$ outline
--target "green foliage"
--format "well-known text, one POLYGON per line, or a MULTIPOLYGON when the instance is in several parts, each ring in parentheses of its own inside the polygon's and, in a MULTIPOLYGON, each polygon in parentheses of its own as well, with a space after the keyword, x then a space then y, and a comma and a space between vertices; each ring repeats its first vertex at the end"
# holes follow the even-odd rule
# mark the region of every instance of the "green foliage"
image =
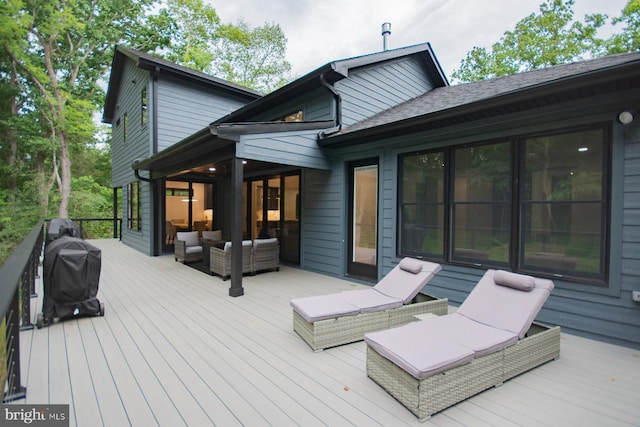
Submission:
POLYGON ((215 73, 222 78, 262 92, 270 92, 285 84, 289 78, 291 64, 284 60, 287 40, 280 26, 274 23, 270 24, 266 23, 262 26, 252 29, 244 21, 240 21, 235 25, 225 25, 220 28, 221 39, 218 45, 216 59, 214 66, 215 73))
MULTIPOLYGON (((605 24, 608 17, 604 14, 585 15, 584 22, 574 21, 573 0, 551 0, 540 5, 540 14, 531 14, 517 23, 513 31, 506 31, 501 39, 488 50, 483 47, 474 47, 461 62, 460 68, 452 73, 453 78, 461 82, 469 82, 572 62, 602 55, 611 52, 612 41, 606 41, 597 37, 597 31, 605 24)), ((629 24, 629 28, 633 27, 633 13, 624 20, 629 24)), ((621 40, 616 43, 621 51, 625 51, 621 46, 629 47, 621 40)), ((631 0, 630 4, 639 2, 637 0, 631 0)), ((635 23, 636 31, 639 26, 635 23)))
POLYGON ((621 33, 614 35, 608 42, 607 48, 609 53, 614 53, 631 52, 640 50, 640 0, 630 0, 622 12, 622 16, 612 19, 613 25, 621 24, 625 25, 621 33))

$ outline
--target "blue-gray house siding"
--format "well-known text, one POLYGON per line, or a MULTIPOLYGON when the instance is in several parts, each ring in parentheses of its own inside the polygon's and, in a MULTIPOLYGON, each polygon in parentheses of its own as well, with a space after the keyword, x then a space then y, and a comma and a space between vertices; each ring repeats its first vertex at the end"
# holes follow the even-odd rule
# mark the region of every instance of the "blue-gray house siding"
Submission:
POLYGON ((342 124, 348 126, 365 119, 433 89, 434 85, 421 67, 417 58, 410 57, 397 59, 389 62, 355 69, 349 72, 348 78, 336 82, 335 87, 342 97, 342 124))
POLYGON ((158 143, 158 152, 163 150, 199 131, 206 127, 210 123, 241 107, 247 102, 236 96, 223 94, 214 89, 210 89, 200 84, 185 82, 169 76, 161 76, 156 83, 158 96, 157 113, 158 143))

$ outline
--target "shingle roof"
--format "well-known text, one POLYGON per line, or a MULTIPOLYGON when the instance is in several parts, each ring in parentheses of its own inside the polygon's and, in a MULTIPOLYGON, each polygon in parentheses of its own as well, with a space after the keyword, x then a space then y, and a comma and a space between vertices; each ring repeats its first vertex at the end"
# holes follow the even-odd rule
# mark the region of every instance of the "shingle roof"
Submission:
POLYGON ((612 55, 590 60, 541 69, 470 83, 451 86, 440 87, 389 109, 344 129, 326 138, 326 143, 331 145, 331 140, 344 139, 356 133, 414 118, 425 117, 452 110, 462 107, 511 95, 542 88, 548 85, 565 82, 581 77, 589 76, 602 71, 609 70, 628 64, 638 63, 640 59, 640 52, 612 55))

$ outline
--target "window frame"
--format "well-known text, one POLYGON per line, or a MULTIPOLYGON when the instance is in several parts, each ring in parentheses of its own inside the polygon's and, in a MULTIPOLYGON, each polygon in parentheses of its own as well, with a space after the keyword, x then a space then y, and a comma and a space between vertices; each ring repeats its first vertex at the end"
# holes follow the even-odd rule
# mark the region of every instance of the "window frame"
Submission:
MULTIPOLYGON (((401 153, 397 157, 397 176, 398 195, 396 205, 396 252, 398 257, 409 256, 468 267, 493 268, 508 268, 512 271, 563 280, 580 284, 596 285, 602 288, 609 288, 610 265, 611 261, 610 244, 612 236, 611 223, 611 199, 613 148, 613 135, 611 123, 606 122, 531 133, 518 134, 494 139, 401 153), (523 234, 526 230, 523 221, 525 204, 522 199, 525 185, 524 175, 525 163, 525 141, 546 136, 560 136, 589 130, 602 132, 602 151, 603 149, 601 188, 601 210, 600 229, 604 236, 600 243, 600 271, 593 274, 577 271, 572 274, 558 274, 536 269, 529 265, 524 265, 524 259, 519 259, 524 250, 523 234), (454 220, 453 216, 455 163, 454 151, 466 147, 505 143, 510 143, 511 154, 510 163, 511 188, 510 249, 508 253, 509 258, 506 264, 489 260, 463 259, 454 259, 454 220), (403 210, 407 204, 404 200, 404 176, 403 163, 404 159, 436 152, 444 152, 445 166, 443 186, 444 198, 444 246, 441 256, 427 253, 417 253, 406 248, 402 239, 403 221, 403 210)), ((581 201, 565 201, 565 203, 584 203, 581 201)))
POLYGON ((127 186, 127 229, 134 231, 142 231, 141 203, 141 187, 139 181, 129 182, 127 186))

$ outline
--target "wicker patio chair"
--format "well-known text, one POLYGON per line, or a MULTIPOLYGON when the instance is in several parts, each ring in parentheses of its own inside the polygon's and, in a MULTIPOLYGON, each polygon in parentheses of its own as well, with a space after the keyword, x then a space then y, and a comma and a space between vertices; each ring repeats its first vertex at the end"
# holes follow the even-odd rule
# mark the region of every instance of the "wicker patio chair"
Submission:
POLYGON ((177 232, 174 244, 174 256, 176 261, 179 261, 184 263, 198 261, 202 259, 202 247, 199 242, 197 231, 193 231, 189 232, 177 232))
POLYGON ((422 288, 442 269, 438 264, 408 258, 404 258, 399 264, 372 288, 363 290, 347 291, 339 293, 294 299, 290 303, 293 308, 293 329, 314 351, 362 340, 367 332, 377 331, 405 324, 417 320, 416 315, 425 314, 444 315, 448 310, 448 300, 421 293, 422 288))
POLYGON ((367 375, 399 401, 421 420, 427 419, 433 414, 548 361, 559 358, 560 350, 560 328, 543 326, 532 322, 553 290, 552 281, 501 271, 488 270, 455 313, 365 335, 367 347, 367 375))
MULTIPOLYGON (((210 271, 212 275, 216 274, 222 277, 223 281, 229 278, 231 274, 232 246, 231 242, 224 242, 222 248, 213 245, 210 249, 210 271)), ((244 240, 242 243, 242 273, 253 273, 252 248, 252 240, 244 240)))
POLYGON ((270 238, 268 239, 257 239, 253 241, 253 264, 252 271, 255 273, 260 271, 271 270, 279 271, 279 251, 280 253, 279 243, 277 238, 270 238))

